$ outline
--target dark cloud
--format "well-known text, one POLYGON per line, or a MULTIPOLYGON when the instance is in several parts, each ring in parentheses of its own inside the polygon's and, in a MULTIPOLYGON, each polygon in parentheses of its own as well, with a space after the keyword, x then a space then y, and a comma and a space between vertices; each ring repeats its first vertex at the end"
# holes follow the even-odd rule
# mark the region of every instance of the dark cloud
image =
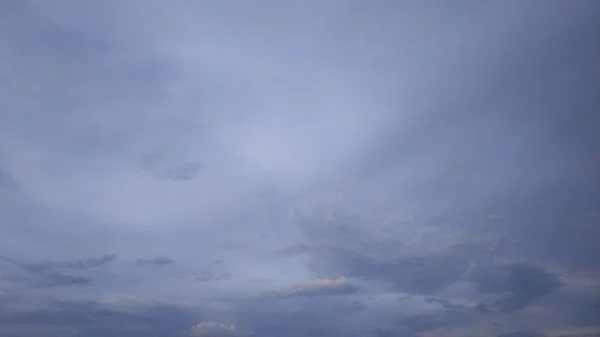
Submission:
MULTIPOLYGON (((195 308, 177 304, 145 303, 138 304, 118 301, 111 303, 91 301, 80 301, 51 300, 37 302, 34 306, 24 308, 14 307, 8 304, 0 305, 0 324, 5 323, 24 325, 54 325, 70 331, 74 330, 81 336, 104 336, 108 335, 121 337, 140 336, 171 336, 179 331, 183 331, 197 320, 199 312, 195 308)), ((34 334, 33 336, 47 336, 43 334, 34 334)))
MULTIPOLYGON (((486 240, 485 235, 472 231, 476 239, 453 239, 448 245, 442 235, 452 235, 452 231, 461 232, 461 226, 449 227, 442 224, 434 224, 423 228, 440 235, 442 247, 423 250, 416 253, 398 253, 392 256, 377 237, 363 235, 346 230, 350 226, 364 226, 372 220, 355 217, 337 217, 347 219, 341 222, 322 215, 318 208, 315 216, 296 218, 308 242, 284 248, 275 252, 277 256, 287 257, 299 254, 309 254, 308 267, 321 277, 335 277, 343 275, 369 280, 384 281, 390 283, 395 290, 417 294, 434 294, 455 283, 466 281, 474 282, 478 291, 484 293, 503 294, 503 298, 494 303, 495 310, 483 304, 480 311, 494 310, 513 311, 524 307, 541 297, 553 293, 560 285, 558 275, 546 271, 539 266, 516 262, 501 262, 498 258, 505 244, 506 236, 497 231, 486 240), (337 235, 338 230, 343 230, 344 235, 337 235), (450 233, 441 232, 450 229, 450 233)), ((407 251, 400 238, 398 252, 407 251)), ((453 306, 449 302, 442 305, 453 306)), ((414 227, 423 226, 415 223, 414 227)), ((334 208, 333 212, 341 213, 334 208)), ((329 206, 330 214, 333 207, 329 206)))
POLYGON ((154 153, 147 153, 141 156, 139 163, 140 168, 151 171, 156 169, 159 164, 159 161, 162 160, 163 155, 157 152, 152 152, 154 153))
POLYGON ((378 337, 397 337, 401 334, 397 333, 391 329, 381 328, 377 328, 373 330, 373 336, 378 337))
MULTIPOLYGON (((351 248, 338 244, 334 243, 320 244, 302 244, 279 250, 276 254, 284 257, 307 252, 311 256, 308 266, 320 276, 333 277, 344 275, 369 280, 385 281, 391 284, 393 288, 405 292, 419 294, 433 294, 457 282, 470 281, 476 285, 476 289, 482 293, 501 294, 502 298, 493 303, 482 303, 477 308, 478 312, 500 311, 513 311, 523 308, 539 298, 552 293, 561 285, 557 274, 545 271, 542 267, 524 263, 498 262, 491 252, 496 252, 495 248, 490 249, 487 245, 464 243, 454 244, 436 251, 424 254, 393 257, 369 255, 356 248, 351 248)), ((429 298, 428 301, 438 302, 448 309, 456 309, 462 307, 442 299, 429 298)))
POLYGON ((357 331, 364 332, 362 326, 357 330, 344 324, 339 324, 339 320, 351 318, 357 312, 348 312, 340 311, 338 305, 333 305, 332 301, 322 297, 320 298, 296 298, 292 300, 280 301, 275 301, 262 299, 258 302, 254 301, 240 305, 238 309, 240 324, 254 332, 255 336, 284 336, 303 337, 319 335, 328 336, 336 336, 361 335, 357 331))
POLYGON ((168 157, 166 153, 159 151, 155 152, 144 154, 139 161, 139 167, 153 173, 158 179, 177 182, 180 181, 187 181, 195 179, 202 169, 202 165, 195 161, 189 161, 173 167, 165 167, 168 157))
POLYGON ((57 269, 85 270, 101 266, 115 261, 117 258, 117 254, 107 254, 102 256, 69 261, 46 261, 34 263, 21 263, 20 266, 24 269, 33 273, 37 273, 51 271, 57 269))
POLYGON ((172 259, 170 257, 164 256, 161 256, 150 259, 141 258, 136 261, 135 265, 138 266, 150 266, 148 265, 162 266, 169 265, 174 263, 172 259))
POLYGON ((347 308, 350 312, 363 311, 367 309, 367 307, 361 302, 357 300, 356 300, 349 302, 347 308))
MULTIPOLYGON (((3 188, 14 191, 18 189, 19 187, 17 183, 12 174, 4 170, 0 167, 0 188, 3 188)), ((1 165, 1 160, 0 163, 1 165)))
POLYGON ((298 245, 293 245, 289 247, 282 248, 275 251, 274 252, 275 256, 285 257, 303 253, 308 253, 310 248, 309 244, 296 244, 298 245))
POLYGON ((193 162, 187 162, 180 166, 174 168, 170 168, 157 173, 157 176, 161 179, 168 180, 176 182, 181 181, 187 181, 192 180, 197 177, 202 167, 201 163, 193 162))
POLYGON ((440 304, 443 308, 450 309, 461 309, 466 307, 462 304, 458 304, 454 303, 450 300, 443 298, 427 297, 429 298, 425 298, 425 302, 428 303, 436 303, 440 304))
POLYGON ((449 323, 441 317, 429 315, 409 315, 411 316, 403 317, 399 318, 397 322, 397 332, 410 336, 410 335, 414 335, 420 332, 438 329, 449 325, 449 323))
POLYGON ((238 243, 232 242, 225 242, 220 245, 220 246, 223 250, 232 251, 238 251, 243 249, 244 247, 244 246, 238 243))
POLYGON ((38 286, 50 286, 73 285, 87 285, 93 283, 93 278, 87 276, 67 274, 55 272, 50 272, 52 273, 45 274, 41 281, 38 284, 38 286))
POLYGON ((458 225, 446 225, 447 221, 432 219, 410 219, 393 213, 388 215, 385 211, 373 214, 360 214, 348 209, 351 205, 343 204, 337 205, 315 205, 309 211, 295 212, 294 220, 307 242, 285 247, 274 252, 276 256, 285 257, 301 254, 308 254, 310 258, 308 267, 320 277, 337 277, 344 275, 370 280, 386 281, 394 285, 397 290, 422 294, 430 294, 464 278, 465 273, 472 264, 494 259, 502 250, 503 236, 497 229, 488 231, 479 237, 474 233, 470 239, 460 239, 457 234, 466 231, 458 225), (431 232, 431 241, 419 239, 423 232, 431 232))
POLYGON ((69 261, 57 263, 53 263, 55 267, 71 269, 83 270, 101 266, 114 261, 118 258, 116 254, 107 254, 100 257, 94 258, 88 258, 80 260, 73 261, 69 261))
POLYGON ((71 327, 54 324, 4 324, 0 323, 0 335, 4 337, 65 337, 78 336, 79 332, 75 329, 71 327))
POLYGON ((505 333, 497 335, 496 337, 546 337, 546 334, 538 332, 530 331, 515 331, 513 332, 505 333))
POLYGON ((475 283, 479 291, 487 293, 502 293, 507 294, 504 298, 497 301, 496 304, 502 311, 514 311, 523 308, 532 302, 544 296, 552 293, 561 286, 559 275, 545 271, 542 267, 524 263, 501 263, 477 268, 472 272, 470 277, 475 283))
POLYGON ((364 254, 358 250, 334 244, 321 244, 317 245, 301 245, 278 251, 279 255, 286 256, 308 251, 311 256, 309 267, 319 275, 323 277, 339 276, 338 274, 361 278, 369 280, 378 280, 392 283, 398 290, 415 293, 425 294, 432 293, 462 279, 471 263, 481 258, 482 254, 471 254, 470 249, 479 250, 478 246, 467 247, 461 246, 451 247, 435 253, 414 256, 394 257, 381 257, 364 254))
POLYGON ((94 282, 94 278, 88 275, 76 274, 52 270, 45 270, 43 271, 37 271, 33 272, 27 277, 22 277, 18 278, 21 287, 30 288, 44 288, 62 286, 83 286, 92 284, 94 282))
POLYGON ((116 260, 117 254, 107 254, 99 257, 67 261, 45 261, 32 263, 28 262, 24 263, 4 258, 3 260, 11 264, 14 268, 7 268, 13 275, 5 277, 19 281, 20 285, 25 287, 40 288, 71 285, 88 285, 94 282, 94 278, 84 273, 89 269, 96 268, 116 260), (18 270, 26 271, 26 274, 19 273, 18 270))

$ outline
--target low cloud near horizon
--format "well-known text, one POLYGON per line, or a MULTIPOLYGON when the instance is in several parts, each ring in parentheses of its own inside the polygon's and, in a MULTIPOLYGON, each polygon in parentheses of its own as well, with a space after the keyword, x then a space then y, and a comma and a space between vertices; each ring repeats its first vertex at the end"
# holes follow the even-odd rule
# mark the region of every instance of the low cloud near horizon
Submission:
POLYGON ((0 318, 0 336, 254 336, 258 337, 299 336, 477 336, 589 336, 599 333, 600 217, 600 93, 600 3, 594 0, 481 2, 472 0, 377 2, 308 0, 303 2, 143 1, 0 1, 0 318))

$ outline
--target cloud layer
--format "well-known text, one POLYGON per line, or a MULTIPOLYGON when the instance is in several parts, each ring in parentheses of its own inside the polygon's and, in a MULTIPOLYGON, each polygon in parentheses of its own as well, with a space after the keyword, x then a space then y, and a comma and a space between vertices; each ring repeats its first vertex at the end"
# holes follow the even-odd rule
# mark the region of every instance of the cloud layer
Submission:
POLYGON ((263 0, 235 3, 224 2, 106 1, 86 4, 74 0, 40 1, 0 1, 0 173, 0 335, 21 336, 440 336, 583 336, 597 333, 600 215, 600 135, 597 131, 600 81, 598 25, 600 6, 595 0, 485 3, 469 0, 450 3, 330 1, 276 2, 263 0))

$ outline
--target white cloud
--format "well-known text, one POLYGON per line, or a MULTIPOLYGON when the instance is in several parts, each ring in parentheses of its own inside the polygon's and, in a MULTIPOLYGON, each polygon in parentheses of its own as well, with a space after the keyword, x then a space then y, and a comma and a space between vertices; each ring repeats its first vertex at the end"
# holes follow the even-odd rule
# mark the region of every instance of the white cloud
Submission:
POLYGON ((351 283, 347 278, 342 277, 337 279, 317 279, 307 283, 299 284, 284 288, 272 291, 268 291, 260 294, 259 297, 272 298, 291 298, 305 296, 316 296, 339 295, 348 295, 358 293, 358 288, 351 283))
POLYGON ((209 337, 233 337, 252 336, 253 334, 249 332, 240 330, 233 325, 228 325, 220 324, 213 322, 204 322, 192 326, 188 331, 190 336, 209 337))

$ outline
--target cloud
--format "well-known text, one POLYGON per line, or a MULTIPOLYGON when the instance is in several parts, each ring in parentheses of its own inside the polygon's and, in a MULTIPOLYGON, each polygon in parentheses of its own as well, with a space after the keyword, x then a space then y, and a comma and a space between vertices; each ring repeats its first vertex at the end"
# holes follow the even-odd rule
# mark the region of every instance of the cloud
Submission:
POLYGON ((487 293, 507 293, 506 297, 497 301, 496 304, 501 310, 508 311, 514 311, 523 308, 532 302, 544 296, 552 293, 559 288, 562 284, 557 274, 545 271, 542 267, 524 263, 503 263, 493 265, 480 267, 472 272, 471 277, 475 283, 479 291, 487 293))
POLYGON ((220 245, 221 249, 229 251, 239 251, 243 249, 244 247, 244 246, 238 243, 232 242, 225 242, 220 245))
POLYGON ((87 285, 93 283, 93 278, 87 276, 66 274, 54 272, 49 273, 45 274, 38 284, 38 286, 48 287, 49 286, 74 285, 87 285))
POLYGON ((559 329, 552 329, 545 331, 547 336, 552 337, 592 337, 596 336, 600 334, 600 326, 596 325, 592 325, 590 326, 571 326, 563 327, 559 329))
POLYGON ((49 260, 37 262, 20 262, 4 258, 5 261, 12 263, 29 272, 34 274, 50 272, 57 270, 86 270, 102 266, 109 263, 114 262, 117 258, 117 254, 106 254, 99 257, 83 258, 85 259, 62 261, 55 261, 49 260))
POLYGON ((175 168, 170 168, 157 174, 158 178, 176 182, 179 181, 188 181, 193 179, 197 177, 199 172, 202 167, 199 163, 195 162, 189 162, 175 168))
MULTIPOLYGON (((307 242, 283 248, 275 252, 275 256, 288 257, 306 253, 310 256, 308 267, 322 277, 335 277, 341 274, 366 280, 387 282, 400 291, 417 294, 432 294, 437 293, 454 284, 466 281, 474 281, 479 292, 511 294, 494 304, 505 310, 516 310, 541 297, 550 294, 560 286, 558 275, 545 271, 542 267, 518 262, 500 262, 497 258, 501 246, 506 242, 506 236, 498 233, 477 234, 474 239, 455 234, 463 232, 460 226, 448 226, 411 224, 413 232, 429 230, 432 236, 427 239, 432 242, 438 241, 441 246, 429 248, 416 247, 416 252, 398 253, 393 255, 381 248, 385 248, 385 242, 373 235, 370 237, 346 231, 343 235, 337 235, 337 230, 341 224, 337 221, 308 218, 299 222, 299 226, 307 226, 306 232, 307 242)), ((403 243, 409 241, 411 237, 397 238, 398 252, 408 251, 403 243)), ((349 225, 356 226, 355 220, 350 220, 349 225)), ((396 223, 392 225, 402 228, 402 224, 396 223)), ((362 222, 370 221, 365 218, 362 222)))
POLYGON ((50 288, 60 286, 83 286, 92 284, 95 279, 91 276, 83 274, 75 274, 66 272, 50 270, 39 272, 34 272, 27 276, 14 278, 13 282, 15 290, 45 288, 50 288))
MULTIPOLYGON (((13 328, 33 332, 28 336, 53 336, 53 331, 68 333, 75 331, 77 336, 102 336, 106 335, 115 336, 172 336, 178 331, 184 330, 197 318, 199 311, 198 307, 178 303, 143 301, 99 301, 91 299, 66 300, 62 299, 21 298, 21 301, 6 301, 0 305, 0 313, 5 321, 10 321, 13 328), (48 326, 47 335, 44 334, 43 326, 48 326), (24 307, 23 303, 29 304, 24 307)), ((1 335, 5 330, 0 330, 1 335)))
POLYGON ((115 261, 117 258, 117 254, 108 254, 102 256, 98 258, 89 258, 82 260, 65 262, 61 266, 65 268, 72 269, 88 269, 96 267, 115 261))
POLYGON ((142 155, 139 164, 140 168, 149 171, 159 179, 176 182, 181 181, 189 181, 195 179, 202 169, 202 165, 195 161, 188 161, 180 165, 169 163, 174 160, 168 157, 170 156, 162 151, 156 151, 158 152, 153 152, 142 155))
POLYGON ((49 260, 38 262, 20 262, 9 259, 3 258, 4 261, 13 266, 6 269, 7 278, 20 282, 20 286, 40 288, 70 285, 88 285, 94 282, 93 277, 84 273, 85 271, 105 265, 116 260, 117 254, 106 254, 99 257, 87 258, 77 260, 59 261, 53 261, 49 260), (20 273, 19 270, 26 272, 27 274, 20 273))
MULTIPOLYGON (((311 259, 308 266, 319 275, 326 276, 339 273, 354 277, 370 280, 376 280, 390 282, 398 289, 403 291, 424 294, 432 293, 460 280, 464 275, 471 263, 481 257, 481 255, 474 255, 460 250, 444 249, 438 252, 413 256, 388 257, 369 254, 364 253, 356 249, 350 249, 341 245, 331 244, 324 245, 313 245, 293 247, 278 253, 284 256, 304 251, 310 251, 311 259)), ((475 245, 473 248, 478 249, 475 245)))
POLYGON ((234 323, 266 336, 336 335, 365 336, 375 328, 396 332, 399 316, 413 332, 430 324, 449 323, 442 315, 471 311, 473 321, 522 316, 525 307, 545 301, 590 321, 590 314, 563 303, 587 303, 555 285, 551 269, 597 269, 599 263, 594 217, 581 216, 598 212, 600 184, 598 157, 598 22, 597 1, 500 3, 465 1, 463 7, 387 1, 378 7, 359 1, 241 2, 234 6, 218 1, 187 2, 107 0, 88 5, 76 0, 50 1, 0 1, 0 67, 0 215, 0 255, 26 261, 0 270, 2 304, 9 297, 16 302, 4 324, 73 324, 82 336, 168 336, 198 322, 234 323), (187 301, 203 308, 121 311, 98 304, 98 300, 114 293, 166 302, 187 301), (62 305, 24 312, 16 309, 43 302, 47 297, 64 299, 86 296, 91 303, 62 305), (501 233, 508 238, 502 245, 480 243, 501 233), (469 283, 471 292, 447 291, 458 284, 469 283), (408 299, 397 302, 398 292, 411 293, 408 299), (363 310, 354 310, 351 302, 363 303, 363 310), (527 266, 516 266, 523 261, 537 261, 527 266), (205 308, 218 301, 214 312, 205 308), (347 276, 348 284, 334 283, 347 276), (483 303, 479 313, 472 303, 483 303), (315 277, 325 280, 302 284, 315 277), (582 217, 582 226, 571 224, 582 217))
POLYGON ((21 265, 24 269, 32 271, 37 270, 57 269, 62 269, 85 270, 97 267, 113 262, 117 259, 117 254, 105 254, 105 255, 98 257, 87 258, 78 260, 66 261, 59 262, 53 261, 46 261, 38 263, 21 265))
POLYGON ((53 324, 6 324, 0 323, 0 335, 14 337, 32 337, 36 336, 43 337, 65 337, 78 336, 79 332, 72 327, 53 324))
POLYGON ((437 329, 448 325, 447 318, 445 319, 441 317, 429 315, 410 315, 412 316, 402 317, 397 321, 398 330, 405 334, 411 335, 412 334, 416 334, 420 332, 437 329))
MULTIPOLYGON (((397 290, 421 294, 430 294, 462 280, 471 265, 494 259, 500 252, 505 235, 495 228, 483 234, 463 234, 467 231, 459 224, 440 224, 438 220, 424 217, 409 219, 375 208, 366 212, 353 210, 348 203, 309 206, 302 212, 295 212, 294 221, 305 238, 305 242, 278 249, 273 253, 280 257, 293 257, 300 254, 309 254, 308 267, 320 277, 337 277, 345 275, 363 279, 390 282, 397 290), (387 225, 369 227, 369 225, 383 222, 387 225)), ((348 199, 355 197, 349 194, 348 199)))
POLYGON ((2 153, 0 151, 0 188, 4 188, 5 189, 14 191, 18 189, 19 187, 17 182, 12 174, 4 169, 2 166, 3 162, 2 157, 1 158, 2 153))
MULTIPOLYGON (((482 325, 474 324, 471 326, 464 326, 464 324, 455 324, 456 328, 452 327, 448 327, 424 332, 418 336, 431 337, 441 335, 451 337, 457 337, 461 336, 474 337, 482 336, 497 337, 547 337, 548 335, 540 330, 525 328, 519 328, 519 323, 510 323, 508 324, 514 327, 507 327, 497 321, 491 323, 482 325)), ((501 318, 500 321, 504 321, 501 318)))
POLYGON ((546 337, 545 333, 530 331, 515 331, 513 332, 505 333, 497 335, 497 337, 546 337))
POLYGON ((226 272, 222 273, 204 273, 195 276, 195 280, 203 282, 216 281, 222 281, 231 279, 234 276, 229 273, 226 272))
POLYGON ((428 297, 424 299, 426 303, 438 303, 447 309, 460 309, 466 307, 463 305, 454 303, 450 300, 443 298, 428 297))
POLYGON ((252 336, 253 334, 246 331, 240 330, 233 325, 228 325, 220 324, 213 322, 204 322, 191 326, 188 330, 184 335, 187 336, 210 337, 219 337, 252 336))
POLYGON ((354 294, 358 292, 358 288, 351 283, 346 277, 340 277, 342 278, 332 280, 328 279, 318 279, 305 284, 300 284, 278 290, 265 292, 260 295, 260 297, 267 298, 276 298, 280 299, 300 297, 305 297, 345 295, 354 294))
POLYGON ((18 189, 18 185, 13 176, 8 172, 4 171, 0 168, 0 188, 4 188, 10 190, 14 190, 18 189))
POLYGON ((150 259, 141 258, 136 261, 135 265, 138 266, 150 266, 148 265, 162 266, 169 265, 174 263, 172 259, 170 257, 164 256, 161 256, 150 259))
POLYGON ((284 257, 286 257, 309 252, 309 245, 307 244, 302 243, 302 244, 293 245, 285 248, 278 249, 273 253, 277 256, 284 257))

